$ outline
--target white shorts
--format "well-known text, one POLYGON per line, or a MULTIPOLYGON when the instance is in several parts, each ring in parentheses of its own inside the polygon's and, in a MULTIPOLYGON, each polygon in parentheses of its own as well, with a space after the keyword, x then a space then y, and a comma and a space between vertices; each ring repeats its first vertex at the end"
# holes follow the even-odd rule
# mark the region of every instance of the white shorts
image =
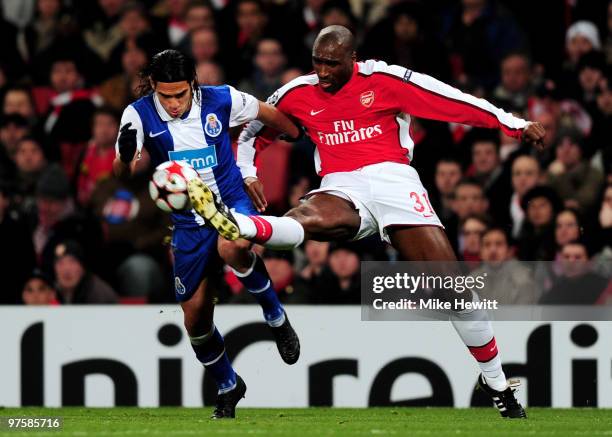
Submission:
POLYGON ((323 177, 320 188, 309 192, 305 197, 306 199, 317 193, 326 193, 340 197, 353 203, 358 210, 361 220, 359 232, 353 239, 357 240, 378 233, 383 241, 390 242, 386 228, 394 225, 431 226, 443 227, 437 215, 431 206, 428 194, 421 181, 416 170, 409 165, 389 162, 385 162, 364 167, 355 171, 331 173, 323 177))

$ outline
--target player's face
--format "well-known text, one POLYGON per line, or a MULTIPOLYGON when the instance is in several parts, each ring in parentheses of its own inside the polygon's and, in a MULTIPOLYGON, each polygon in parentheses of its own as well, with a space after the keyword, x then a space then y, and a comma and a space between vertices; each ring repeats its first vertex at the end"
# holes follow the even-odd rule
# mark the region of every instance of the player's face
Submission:
POLYGON ((153 88, 157 95, 162 106, 169 115, 174 118, 179 118, 187 111, 190 109, 192 98, 192 93, 190 84, 186 81, 182 81, 180 82, 158 82, 153 84, 153 88))
POLYGON ((322 90, 329 93, 335 93, 349 81, 353 72, 353 67, 356 57, 355 53, 341 45, 333 43, 322 43, 313 48, 312 60, 314 69, 319 79, 319 85, 322 90))

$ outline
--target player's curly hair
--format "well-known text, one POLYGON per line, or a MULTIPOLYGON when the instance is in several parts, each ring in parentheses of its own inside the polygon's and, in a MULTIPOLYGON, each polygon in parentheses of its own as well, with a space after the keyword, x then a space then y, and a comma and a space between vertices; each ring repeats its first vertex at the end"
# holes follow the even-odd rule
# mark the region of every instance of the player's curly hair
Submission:
POLYGON ((176 50, 168 49, 154 55, 148 65, 139 72, 140 83, 137 89, 137 95, 141 97, 152 92, 151 82, 164 82, 168 83, 186 81, 190 84, 193 94, 198 102, 200 96, 194 60, 189 56, 182 53, 176 50))

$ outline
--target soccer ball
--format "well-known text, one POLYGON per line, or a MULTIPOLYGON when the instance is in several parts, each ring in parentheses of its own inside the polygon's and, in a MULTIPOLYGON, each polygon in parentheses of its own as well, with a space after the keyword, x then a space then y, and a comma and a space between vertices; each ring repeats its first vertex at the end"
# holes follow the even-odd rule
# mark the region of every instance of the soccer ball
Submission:
POLYGON ((166 212, 174 212, 183 211, 191 208, 187 187, 189 180, 199 177, 196 171, 189 165, 180 161, 168 161, 157 166, 149 184, 149 192, 152 199, 159 208, 166 212))

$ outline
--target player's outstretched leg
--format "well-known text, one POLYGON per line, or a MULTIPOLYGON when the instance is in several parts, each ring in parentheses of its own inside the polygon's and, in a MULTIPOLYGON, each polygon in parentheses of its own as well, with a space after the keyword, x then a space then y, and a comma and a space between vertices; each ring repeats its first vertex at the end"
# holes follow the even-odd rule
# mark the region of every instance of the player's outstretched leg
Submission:
POLYGON ((238 213, 232 213, 229 209, 201 179, 194 179, 188 182, 188 190, 191 203, 196 212, 211 224, 223 238, 233 241, 239 238, 244 238, 272 249, 291 249, 300 245, 304 239, 304 229, 298 221, 289 217, 259 216, 250 216, 238 213))
POLYGON ((298 360, 300 353, 300 346, 299 339, 289 321, 287 314, 279 300, 263 260, 256 254, 250 250, 251 243, 245 240, 240 240, 236 242, 232 242, 219 238, 217 245, 220 256, 232 269, 234 273, 244 286, 255 298, 262 308, 265 319, 274 337, 281 358, 288 364, 294 364, 298 360))

